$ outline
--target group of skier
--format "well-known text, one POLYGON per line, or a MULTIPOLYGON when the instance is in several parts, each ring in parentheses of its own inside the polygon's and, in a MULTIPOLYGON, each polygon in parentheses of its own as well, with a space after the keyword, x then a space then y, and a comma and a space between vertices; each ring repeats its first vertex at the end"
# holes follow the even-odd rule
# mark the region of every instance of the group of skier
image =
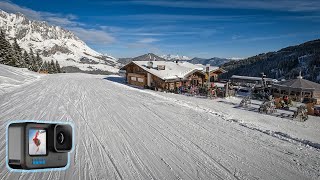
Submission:
POLYGON ((194 96, 200 95, 202 96, 206 96, 210 98, 216 98, 218 93, 221 91, 214 83, 211 83, 209 86, 205 85, 200 85, 202 86, 197 85, 193 85, 183 86, 182 85, 176 88, 176 93, 180 94, 184 94, 194 96))

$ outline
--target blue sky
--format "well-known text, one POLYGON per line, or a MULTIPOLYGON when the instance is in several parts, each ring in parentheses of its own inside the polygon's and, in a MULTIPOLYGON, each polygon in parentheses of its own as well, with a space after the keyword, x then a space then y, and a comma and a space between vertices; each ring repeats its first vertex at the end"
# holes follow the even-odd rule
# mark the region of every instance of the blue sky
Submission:
POLYGON ((180 1, 160 0, 107 1, 97 0, 86 1, 82 0, 59 0, 51 1, 29 0, 18 0, 14 1, 0 1, 0 9, 10 12, 21 12, 31 19, 47 21, 51 24, 61 26, 74 32, 91 47, 99 52, 109 54, 115 57, 132 57, 151 52, 158 54, 177 54, 192 57, 202 57, 206 58, 215 57, 247 57, 265 52, 278 50, 284 47, 302 43, 309 40, 320 38, 320 1, 312 0, 301 1, 297 0, 272 0, 268 1, 258 0, 218 0, 192 1, 184 0, 180 1))

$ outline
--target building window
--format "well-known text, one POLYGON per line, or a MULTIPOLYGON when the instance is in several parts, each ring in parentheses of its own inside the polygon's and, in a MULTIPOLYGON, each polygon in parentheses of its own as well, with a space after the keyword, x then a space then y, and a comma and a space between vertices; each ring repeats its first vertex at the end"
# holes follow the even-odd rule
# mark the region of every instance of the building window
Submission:
POLYGON ((131 81, 136 81, 136 77, 131 77, 131 79, 130 77, 131 81))
POLYGON ((138 82, 144 82, 144 79, 142 78, 137 78, 138 82))
POLYGON ((192 80, 192 85, 198 85, 199 81, 195 79, 192 80))

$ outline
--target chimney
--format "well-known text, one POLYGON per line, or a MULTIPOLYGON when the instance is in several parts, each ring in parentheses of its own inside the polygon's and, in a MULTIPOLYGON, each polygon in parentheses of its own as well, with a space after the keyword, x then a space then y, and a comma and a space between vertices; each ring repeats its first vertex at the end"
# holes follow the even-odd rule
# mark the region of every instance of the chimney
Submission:
POLYGON ((301 76, 301 72, 300 70, 299 75, 297 78, 299 79, 303 79, 302 74, 301 76))
POLYGON ((147 65, 147 69, 148 67, 149 69, 153 67, 153 62, 152 61, 148 61, 147 65))
POLYGON ((165 70, 165 65, 157 65, 157 69, 160 70, 165 70))

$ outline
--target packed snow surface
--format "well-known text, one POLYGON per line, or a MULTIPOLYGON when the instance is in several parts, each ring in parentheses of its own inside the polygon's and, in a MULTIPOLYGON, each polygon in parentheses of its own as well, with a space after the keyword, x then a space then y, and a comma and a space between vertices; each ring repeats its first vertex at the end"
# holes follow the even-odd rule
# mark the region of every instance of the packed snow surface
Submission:
POLYGON ((17 68, 4 65, 0 64, 0 95, 6 92, 12 91, 14 89, 24 85, 27 84, 31 83, 38 80, 42 76, 38 73, 29 71, 28 69, 24 68, 17 68))
POLYGON ((1 166, 0 179, 7 179, 143 179, 291 179, 320 179, 320 163, 319 148, 320 138, 319 118, 314 117, 305 122, 299 122, 235 108, 233 104, 239 99, 219 99, 213 100, 138 89, 119 83, 122 78, 114 76, 103 76, 83 74, 56 74, 41 77, 39 81, 34 82, 0 95, 0 119, 1 141, 0 146, 1 166), (5 125, 12 120, 24 120, 72 121, 75 126, 75 149, 71 155, 70 168, 65 171, 55 171, 36 173, 24 173, 8 172, 5 163, 5 125), (303 139, 313 143, 309 145, 303 141, 298 141, 303 139), (283 132, 274 134, 270 132, 283 132))

